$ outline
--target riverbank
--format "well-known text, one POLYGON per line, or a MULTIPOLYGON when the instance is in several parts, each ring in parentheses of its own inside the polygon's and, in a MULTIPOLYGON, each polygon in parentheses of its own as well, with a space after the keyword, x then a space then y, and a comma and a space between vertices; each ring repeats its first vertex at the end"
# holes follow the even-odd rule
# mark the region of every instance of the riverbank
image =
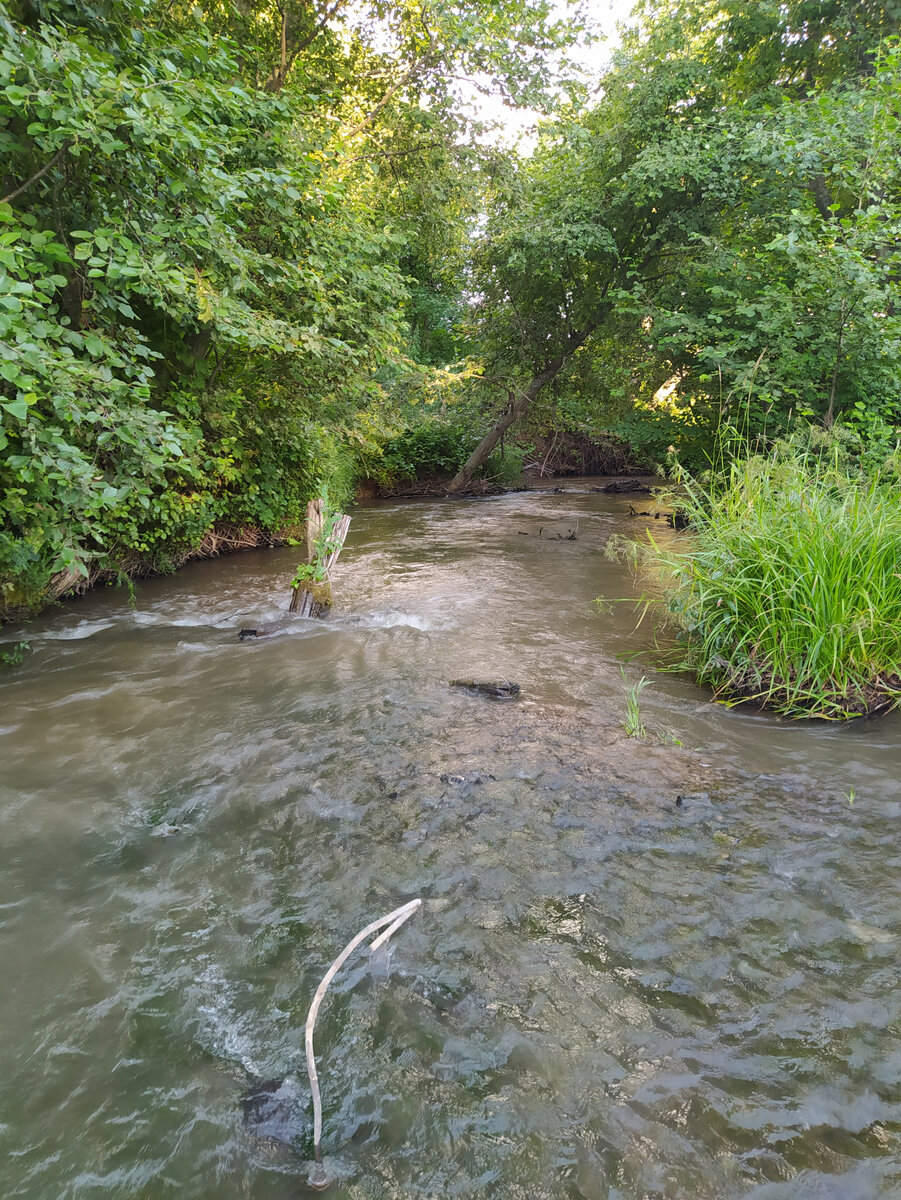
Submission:
MULTIPOLYGON (((257 549, 270 549, 304 543, 305 527, 303 522, 281 526, 274 530, 252 525, 219 522, 204 534, 197 546, 167 555, 163 561, 158 554, 151 558, 135 554, 126 554, 114 569, 92 563, 84 575, 68 568, 53 575, 41 600, 28 605, 16 601, 16 590, 9 588, 5 605, 0 602, 0 625, 22 622, 60 601, 76 599, 99 587, 128 584, 138 580, 171 574, 189 563, 257 549)), ((365 478, 356 486, 355 497, 357 504, 394 498, 421 499, 449 498, 448 486, 453 474, 445 472, 405 484, 389 485, 365 478)), ((456 497, 462 499, 479 499, 532 490, 563 491, 567 479, 571 487, 574 482, 571 476, 547 479, 535 472, 526 472, 519 484, 505 486, 489 479, 476 479, 456 497)), ((644 492, 653 478, 637 467, 631 467, 619 477, 594 481, 592 485, 599 490, 644 492)))
POLYGON ((258 549, 279 547, 302 541, 304 534, 304 525, 292 525, 273 531, 247 525, 219 523, 205 533, 196 547, 173 554, 163 570, 158 557, 151 559, 135 554, 126 556, 114 569, 94 564, 88 567, 86 575, 67 568, 52 576, 47 589, 40 601, 28 606, 7 600, 5 605, 0 604, 0 625, 22 621, 63 600, 76 599, 98 587, 124 584, 173 572, 191 562, 217 558, 223 555, 258 549))

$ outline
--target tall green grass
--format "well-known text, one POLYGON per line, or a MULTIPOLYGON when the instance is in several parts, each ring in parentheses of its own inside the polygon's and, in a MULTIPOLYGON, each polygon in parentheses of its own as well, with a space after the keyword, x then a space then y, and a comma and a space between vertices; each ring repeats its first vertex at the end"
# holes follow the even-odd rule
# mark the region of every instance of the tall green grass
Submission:
POLYGON ((809 438, 780 440, 767 455, 755 454, 724 467, 703 483, 687 476, 675 503, 691 522, 692 532, 668 545, 650 537, 637 556, 662 589, 660 604, 685 649, 684 663, 724 701, 751 700, 787 716, 844 719, 901 705, 901 501, 896 462, 868 476, 843 459, 839 446, 823 449, 809 438))

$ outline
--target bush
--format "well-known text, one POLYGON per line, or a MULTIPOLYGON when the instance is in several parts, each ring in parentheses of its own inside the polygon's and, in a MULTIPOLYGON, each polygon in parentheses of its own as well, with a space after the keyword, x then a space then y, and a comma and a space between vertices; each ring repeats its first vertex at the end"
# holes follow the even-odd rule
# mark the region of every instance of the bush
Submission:
POLYGON ((610 425, 610 431, 628 444, 637 463, 655 472, 666 473, 666 465, 673 451, 677 454, 680 463, 692 470, 701 469, 707 460, 714 440, 714 431, 706 413, 697 416, 693 413, 681 414, 637 408, 627 416, 610 425))
POLYGON ((752 700, 785 715, 843 719, 885 710, 901 705, 901 509, 895 458, 872 475, 848 465, 839 446, 818 447, 809 438, 779 441, 767 455, 752 455, 734 463, 705 484, 687 476, 677 503, 694 527, 688 544, 661 545, 651 537, 638 556, 662 583, 666 614, 687 650, 684 663, 722 699, 752 700))
POLYGON ((392 484, 428 478, 454 475, 466 461, 480 439, 480 433, 465 425, 440 418, 430 418, 412 426, 386 444, 378 469, 380 481, 392 484))
POLYGON ((351 496, 360 411, 373 399, 372 369, 395 354, 406 291, 387 226, 355 201, 322 152, 321 120, 307 112, 307 96, 288 89, 277 95, 240 82, 243 51, 187 5, 183 23, 168 8, 163 29, 146 3, 6 5, 0 0, 0 171, 7 199, 0 203, 0 621, 27 615, 63 591, 111 575, 171 568, 218 522, 274 530, 300 519, 316 478, 327 475, 336 498, 351 496))

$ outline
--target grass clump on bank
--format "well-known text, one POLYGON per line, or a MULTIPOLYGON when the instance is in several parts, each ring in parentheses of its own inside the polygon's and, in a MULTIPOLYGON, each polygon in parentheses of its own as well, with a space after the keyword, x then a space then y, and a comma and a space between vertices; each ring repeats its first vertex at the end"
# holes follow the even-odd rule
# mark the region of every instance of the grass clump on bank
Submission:
POLYGON ((665 546, 652 539, 639 550, 639 559, 660 581, 667 615, 686 651, 684 664, 723 701, 751 700, 786 716, 843 719, 885 711, 901 704, 901 500, 897 457, 868 475, 852 464, 835 440, 819 448, 809 436, 779 441, 767 455, 756 454, 734 462, 704 484, 687 476, 677 504, 694 527, 688 541, 665 546))

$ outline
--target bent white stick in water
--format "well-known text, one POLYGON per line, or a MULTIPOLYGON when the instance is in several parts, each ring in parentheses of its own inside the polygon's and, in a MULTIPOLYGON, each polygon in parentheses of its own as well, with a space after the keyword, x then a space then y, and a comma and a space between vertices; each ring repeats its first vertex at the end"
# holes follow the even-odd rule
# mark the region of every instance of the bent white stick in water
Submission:
POLYGON ((305 1030, 306 1061, 313 1099, 314 1115, 314 1154, 315 1160, 311 1185, 318 1190, 324 1190, 329 1184, 322 1158, 322 1105, 313 1045, 313 1034, 316 1020, 321 1003, 332 980, 345 962, 357 947, 371 935, 388 926, 371 944, 370 951, 376 950, 386 943, 389 939, 422 904, 422 899, 415 899, 368 925, 355 936, 334 961, 318 986, 309 1010, 305 1030))

